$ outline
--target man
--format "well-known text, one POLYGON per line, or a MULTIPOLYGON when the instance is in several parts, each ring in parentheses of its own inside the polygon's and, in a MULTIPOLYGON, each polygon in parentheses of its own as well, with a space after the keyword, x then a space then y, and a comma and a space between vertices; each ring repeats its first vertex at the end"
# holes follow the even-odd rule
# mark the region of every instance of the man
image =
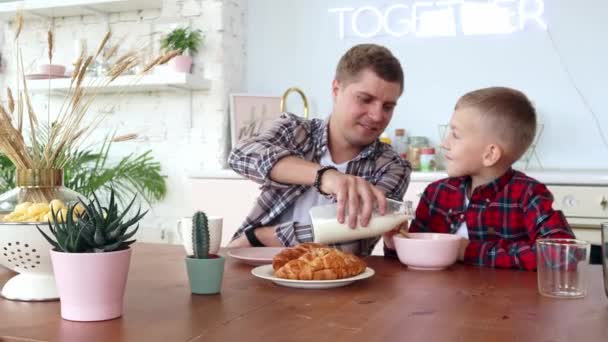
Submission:
MULTIPOLYGON (((307 120, 285 112, 269 129, 258 136, 244 141, 234 148, 229 158, 229 164, 238 173, 262 185, 262 191, 250 213, 227 247, 270 246, 290 246, 313 240, 309 209, 314 206, 338 202, 338 221, 354 228, 358 223, 365 227, 369 223, 374 205, 378 205, 381 213, 386 209, 386 197, 401 201, 408 185, 411 168, 389 145, 379 142, 378 138, 390 122, 397 101, 403 91, 403 71, 399 62, 387 48, 372 44, 361 44, 351 48, 340 58, 332 86, 333 108, 328 120, 313 119, 307 120), (357 215, 345 215, 345 210, 349 213, 357 215)), ((379 237, 333 245, 338 248, 361 255, 370 254, 379 237)), ((392 247, 392 239, 384 239, 388 247, 392 247)))

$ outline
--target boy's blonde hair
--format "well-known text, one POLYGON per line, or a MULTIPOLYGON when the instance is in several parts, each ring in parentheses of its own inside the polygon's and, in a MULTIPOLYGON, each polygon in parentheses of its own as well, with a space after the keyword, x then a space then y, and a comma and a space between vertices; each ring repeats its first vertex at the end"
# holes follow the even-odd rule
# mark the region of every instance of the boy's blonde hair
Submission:
POLYGON ((386 47, 374 44, 360 44, 352 47, 341 57, 336 68, 335 79, 346 84, 356 80, 362 70, 369 69, 386 82, 398 83, 402 93, 404 84, 404 75, 403 70, 399 61, 386 47))
POLYGON ((526 151, 532 143, 535 136, 537 123, 536 120, 536 111, 533 105, 526 95, 518 90, 505 87, 490 87, 472 91, 462 96, 457 102, 455 106, 455 110, 468 108, 477 110, 483 117, 488 119, 493 130, 492 134, 496 134, 502 143, 506 145, 514 161, 520 158, 526 151))

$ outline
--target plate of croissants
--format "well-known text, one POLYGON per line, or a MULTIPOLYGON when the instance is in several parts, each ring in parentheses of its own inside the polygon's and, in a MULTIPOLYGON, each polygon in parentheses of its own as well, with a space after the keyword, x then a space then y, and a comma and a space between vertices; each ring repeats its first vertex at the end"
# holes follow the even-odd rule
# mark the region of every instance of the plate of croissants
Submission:
POLYGON ((374 275, 374 270, 368 267, 364 261, 356 256, 324 245, 313 243, 304 243, 294 247, 286 248, 274 256, 272 265, 265 265, 254 268, 251 272, 256 277, 272 281, 276 284, 289 287, 314 289, 333 288, 349 285, 356 281, 366 279, 374 275))

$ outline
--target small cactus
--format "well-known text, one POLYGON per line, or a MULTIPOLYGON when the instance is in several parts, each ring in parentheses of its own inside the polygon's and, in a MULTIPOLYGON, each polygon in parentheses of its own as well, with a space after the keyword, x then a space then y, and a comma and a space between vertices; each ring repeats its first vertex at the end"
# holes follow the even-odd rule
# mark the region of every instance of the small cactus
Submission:
POLYGON ((193 253, 193 257, 199 259, 205 259, 209 258, 210 238, 209 230, 208 225, 208 220, 206 215, 203 211, 199 211, 194 214, 192 221, 192 237, 193 253))

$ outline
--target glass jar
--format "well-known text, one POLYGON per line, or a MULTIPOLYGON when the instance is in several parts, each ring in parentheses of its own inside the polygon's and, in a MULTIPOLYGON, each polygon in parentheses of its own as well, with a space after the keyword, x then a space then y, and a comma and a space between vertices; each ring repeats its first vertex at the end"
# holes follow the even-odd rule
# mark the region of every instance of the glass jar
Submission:
POLYGON ((428 138, 421 136, 412 136, 409 140, 409 147, 408 149, 407 158, 411 165, 414 171, 420 171, 420 156, 422 149, 428 147, 428 138))
POLYGON ((435 155, 435 149, 431 147, 425 147, 427 148, 422 148, 420 154, 420 170, 425 172, 432 171, 436 170, 435 155))
POLYGON ((85 199, 84 196, 68 188, 64 187, 63 180, 63 170, 57 169, 17 169, 15 178, 17 187, 0 195, 0 221, 7 222, 47 222, 45 215, 50 215, 50 211, 51 207, 60 209, 70 204, 77 202, 79 198, 85 199))
POLYGON ((408 147, 408 140, 406 134, 405 129, 396 129, 395 131, 394 146, 395 151, 404 159, 407 159, 408 147))

